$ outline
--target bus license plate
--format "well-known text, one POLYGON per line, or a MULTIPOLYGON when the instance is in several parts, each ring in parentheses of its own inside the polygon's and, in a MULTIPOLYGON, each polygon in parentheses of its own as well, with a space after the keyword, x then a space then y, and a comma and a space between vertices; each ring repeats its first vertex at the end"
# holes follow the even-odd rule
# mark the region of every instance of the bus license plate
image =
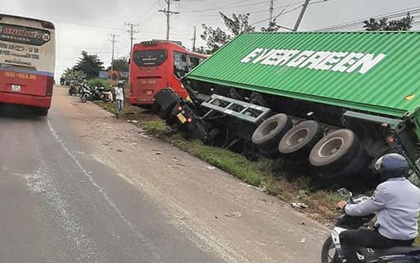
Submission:
POLYGON ((182 113, 179 113, 178 112, 177 117, 182 124, 184 124, 186 121, 186 119, 182 113))
POLYGON ((16 92, 20 92, 21 90, 21 86, 19 85, 12 85, 11 88, 12 91, 16 92))

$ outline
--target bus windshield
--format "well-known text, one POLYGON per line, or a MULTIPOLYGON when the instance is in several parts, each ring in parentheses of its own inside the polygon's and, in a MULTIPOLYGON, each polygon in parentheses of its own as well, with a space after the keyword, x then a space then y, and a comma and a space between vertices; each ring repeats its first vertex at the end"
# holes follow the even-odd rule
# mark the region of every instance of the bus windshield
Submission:
POLYGON ((145 50, 141 51, 137 51, 133 53, 133 59, 136 65, 140 67, 145 66, 158 66, 162 64, 167 58, 167 50, 145 50))

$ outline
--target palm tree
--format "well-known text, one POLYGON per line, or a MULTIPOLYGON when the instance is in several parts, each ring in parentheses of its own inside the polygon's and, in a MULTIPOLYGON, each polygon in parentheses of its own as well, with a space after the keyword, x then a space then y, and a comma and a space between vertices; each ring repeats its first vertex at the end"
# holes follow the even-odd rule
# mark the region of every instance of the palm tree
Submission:
POLYGON ((73 67, 74 70, 81 71, 85 74, 87 79, 97 78, 99 75, 99 71, 105 70, 104 69, 103 62, 99 59, 97 55, 88 55, 87 51, 82 51, 82 56, 79 60, 77 64, 73 67))

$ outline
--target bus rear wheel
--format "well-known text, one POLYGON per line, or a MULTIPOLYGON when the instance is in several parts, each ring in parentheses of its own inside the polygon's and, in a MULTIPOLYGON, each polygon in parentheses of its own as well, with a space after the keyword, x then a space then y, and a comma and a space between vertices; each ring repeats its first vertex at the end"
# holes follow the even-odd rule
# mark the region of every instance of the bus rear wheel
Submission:
POLYGON ((48 109, 38 109, 37 112, 38 115, 41 116, 47 116, 48 112, 48 109))

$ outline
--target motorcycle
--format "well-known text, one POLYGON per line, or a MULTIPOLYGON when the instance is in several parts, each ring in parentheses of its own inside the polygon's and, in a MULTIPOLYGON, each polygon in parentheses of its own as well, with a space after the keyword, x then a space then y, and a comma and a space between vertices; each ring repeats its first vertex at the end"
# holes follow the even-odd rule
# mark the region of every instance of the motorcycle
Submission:
MULTIPOLYGON (((321 253, 321 263, 341 263, 344 258, 341 248, 339 234, 344 231, 351 230, 355 230, 361 227, 366 227, 368 228, 373 227, 373 222, 376 214, 371 214, 366 216, 356 217, 344 214, 339 216, 330 236, 324 242, 321 253)), ((360 262, 365 263, 409 263, 420 262, 420 247, 412 246, 408 246, 406 247, 394 247, 386 249, 382 249, 362 248, 358 249, 357 254, 360 262)), ((346 196, 349 204, 353 203, 354 204, 360 203, 369 198, 368 196, 362 195, 355 197, 353 197, 352 193, 346 189, 342 188, 337 191, 342 196, 346 196)))
POLYGON ((82 103, 84 103, 89 100, 93 100, 93 91, 87 86, 82 86, 81 88, 80 95, 80 99, 82 103))
POLYGON ((110 92, 105 90, 105 88, 101 86, 102 87, 95 87, 93 90, 93 100, 102 100, 104 102, 110 102, 111 100, 110 96, 110 92))

